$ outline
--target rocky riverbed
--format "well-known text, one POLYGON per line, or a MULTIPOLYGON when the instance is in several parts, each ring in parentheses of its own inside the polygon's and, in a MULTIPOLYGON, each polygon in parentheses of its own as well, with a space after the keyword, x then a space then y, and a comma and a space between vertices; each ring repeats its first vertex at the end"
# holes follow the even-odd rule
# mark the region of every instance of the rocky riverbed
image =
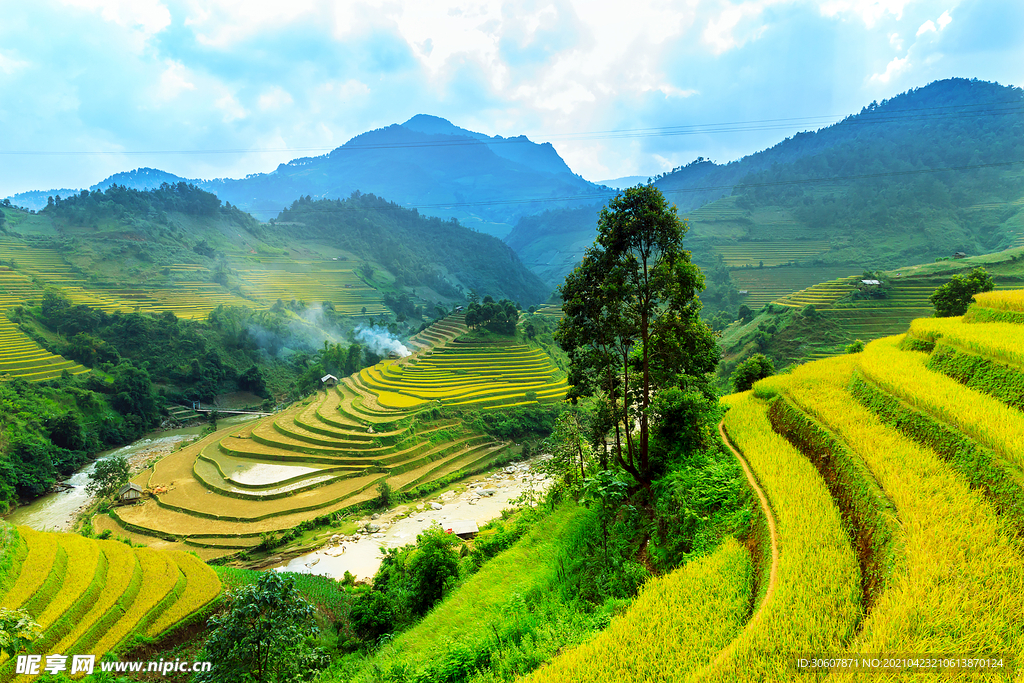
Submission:
POLYGON ((551 479, 536 470, 536 464, 546 456, 510 465, 497 472, 465 482, 463 491, 450 490, 415 505, 403 505, 382 513, 369 515, 359 521, 357 534, 349 535, 334 535, 315 551, 293 558, 274 567, 276 571, 319 574, 341 579, 347 570, 360 580, 371 579, 380 566, 383 549, 415 543, 417 535, 436 522, 444 528, 452 528, 458 522, 474 521, 480 526, 501 515, 502 510, 515 506, 517 500, 532 496, 537 500, 551 484, 551 479))

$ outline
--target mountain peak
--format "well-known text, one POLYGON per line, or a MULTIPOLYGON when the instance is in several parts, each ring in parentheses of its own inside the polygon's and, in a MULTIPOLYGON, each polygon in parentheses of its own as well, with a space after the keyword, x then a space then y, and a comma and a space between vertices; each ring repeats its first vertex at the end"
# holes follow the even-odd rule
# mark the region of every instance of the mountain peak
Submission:
POLYGON ((487 139, 487 136, 482 134, 473 132, 456 126, 446 119, 426 114, 417 114, 401 125, 405 129, 427 134, 433 134, 467 136, 483 139, 487 139))

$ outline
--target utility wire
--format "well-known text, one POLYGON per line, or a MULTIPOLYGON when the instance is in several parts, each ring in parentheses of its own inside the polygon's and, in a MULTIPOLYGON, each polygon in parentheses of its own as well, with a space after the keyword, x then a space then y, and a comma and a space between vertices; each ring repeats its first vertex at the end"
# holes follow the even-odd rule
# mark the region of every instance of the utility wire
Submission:
MULTIPOLYGON (((648 128, 626 129, 542 135, 534 137, 557 142, 626 139, 783 130, 802 125, 872 125, 885 123, 926 121, 952 117, 1001 116, 1024 112, 1024 102, 1019 99, 993 103, 904 109, 887 112, 869 111, 862 114, 850 115, 838 121, 836 116, 823 115, 819 116, 716 123, 648 128)), ((354 142, 365 133, 338 147, 250 148, 237 148, 198 150, 72 150, 56 151, 34 150, 0 150, 0 155, 13 156, 164 155, 246 154, 254 153, 352 152, 368 150, 425 148, 515 144, 536 144, 524 136, 504 138, 449 136, 450 140, 365 144, 354 142)))
MULTIPOLYGON (((692 193, 764 187, 815 184, 867 179, 919 175, 1004 167, 1020 164, 1024 164, 1024 160, 924 169, 838 176, 761 182, 739 183, 728 185, 712 185, 690 188, 666 189, 665 193, 692 193)), ((619 189, 600 192, 557 196, 466 202, 455 202, 407 205, 401 205, 391 202, 386 206, 373 207, 377 210, 409 210, 446 209, 470 207, 599 200, 618 195, 619 189)), ((327 209, 318 209, 318 213, 362 211, 364 207, 350 207, 340 206, 327 209)), ((270 210, 249 209, 248 213, 271 214, 270 210)))

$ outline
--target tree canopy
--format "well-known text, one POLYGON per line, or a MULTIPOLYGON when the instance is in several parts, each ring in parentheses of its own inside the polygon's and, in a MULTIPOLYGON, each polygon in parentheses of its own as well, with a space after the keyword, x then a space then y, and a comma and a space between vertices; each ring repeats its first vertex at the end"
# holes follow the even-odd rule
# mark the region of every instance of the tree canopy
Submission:
POLYGON ((86 488, 89 493, 104 498, 112 496, 123 486, 128 482, 130 474, 130 465, 124 456, 117 455, 97 461, 86 488))
POLYGON ((964 315, 971 303, 975 294, 993 290, 995 285, 992 278, 983 267, 977 267, 970 273, 966 275, 960 274, 954 275, 949 282, 937 288, 930 298, 931 303, 936 307, 936 317, 947 317, 964 315))
POLYGON ((775 368, 772 360, 763 354, 757 353, 747 358, 737 366, 732 375, 731 380, 734 390, 740 392, 749 390, 756 381, 774 374, 775 368))
POLYGON ((197 680, 203 683, 270 682, 281 683, 311 679, 313 674, 328 663, 330 657, 312 641, 320 633, 314 618, 315 608, 300 597, 292 579, 271 571, 262 574, 256 583, 246 585, 229 595, 228 611, 210 618, 209 625, 214 628, 205 646, 203 658, 214 663, 213 670, 198 675, 197 680))
POLYGON ((599 216, 597 241, 561 287, 564 316, 559 325, 557 340, 570 357, 570 399, 602 392, 609 401, 616 416, 614 460, 641 485, 648 486, 657 474, 651 455, 651 405, 656 393, 671 387, 713 394, 707 374, 715 368, 720 355, 710 328, 698 318, 701 305, 696 295, 704 288, 703 276, 681 244, 687 227, 656 187, 643 185, 629 188, 608 203, 599 216))

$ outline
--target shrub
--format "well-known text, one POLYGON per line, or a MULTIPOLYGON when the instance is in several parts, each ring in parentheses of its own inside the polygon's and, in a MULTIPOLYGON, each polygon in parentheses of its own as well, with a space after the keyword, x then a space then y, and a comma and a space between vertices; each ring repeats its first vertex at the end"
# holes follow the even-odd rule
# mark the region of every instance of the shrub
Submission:
POLYGON ((965 314, 975 294, 994 290, 994 282, 992 278, 983 267, 977 267, 968 275, 955 274, 949 282, 936 289, 929 299, 936 309, 936 317, 960 316, 965 314))
POLYGON ((759 353, 751 356, 738 365, 730 379, 735 392, 740 392, 749 390, 757 380, 773 375, 775 371, 773 362, 763 354, 759 353))

